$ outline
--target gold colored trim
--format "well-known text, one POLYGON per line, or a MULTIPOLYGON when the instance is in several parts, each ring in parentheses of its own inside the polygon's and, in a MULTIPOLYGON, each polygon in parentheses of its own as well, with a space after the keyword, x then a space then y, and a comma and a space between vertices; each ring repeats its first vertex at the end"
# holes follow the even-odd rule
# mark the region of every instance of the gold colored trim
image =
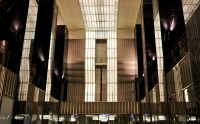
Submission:
POLYGON ((130 113, 139 114, 140 112, 140 104, 137 102, 61 102, 60 105, 60 114, 100 114, 104 113, 111 114, 132 114, 130 113))

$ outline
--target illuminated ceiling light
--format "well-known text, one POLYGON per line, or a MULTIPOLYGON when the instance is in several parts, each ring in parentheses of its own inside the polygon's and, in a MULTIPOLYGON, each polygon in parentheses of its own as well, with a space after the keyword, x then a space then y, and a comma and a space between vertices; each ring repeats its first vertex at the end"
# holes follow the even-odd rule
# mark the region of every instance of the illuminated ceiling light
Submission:
POLYGON ((41 61, 45 61, 44 56, 41 52, 39 55, 39 57, 41 61))
POLYGON ((91 0, 79 0, 79 5, 80 3, 81 10, 83 17, 83 18, 85 25, 86 30, 93 31, 99 31, 116 30, 117 26, 117 22, 118 8, 118 0, 101 0, 97 1, 91 0))

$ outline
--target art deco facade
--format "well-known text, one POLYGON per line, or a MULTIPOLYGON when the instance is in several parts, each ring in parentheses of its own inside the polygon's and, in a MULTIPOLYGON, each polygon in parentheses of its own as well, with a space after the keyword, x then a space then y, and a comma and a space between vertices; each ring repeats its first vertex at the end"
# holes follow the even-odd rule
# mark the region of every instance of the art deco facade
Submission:
POLYGON ((165 124, 196 124, 200 123, 200 68, 199 64, 200 40, 200 11, 199 0, 100 0, 0 0, 0 123, 7 124, 70 124, 98 124, 102 123, 111 124, 144 124, 148 123, 165 124))

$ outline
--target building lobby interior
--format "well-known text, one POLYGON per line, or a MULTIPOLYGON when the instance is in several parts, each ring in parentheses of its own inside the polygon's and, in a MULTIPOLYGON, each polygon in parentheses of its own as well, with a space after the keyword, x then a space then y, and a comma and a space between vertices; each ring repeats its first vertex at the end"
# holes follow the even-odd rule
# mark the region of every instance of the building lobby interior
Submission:
POLYGON ((200 124, 200 0, 0 0, 0 124, 200 124))

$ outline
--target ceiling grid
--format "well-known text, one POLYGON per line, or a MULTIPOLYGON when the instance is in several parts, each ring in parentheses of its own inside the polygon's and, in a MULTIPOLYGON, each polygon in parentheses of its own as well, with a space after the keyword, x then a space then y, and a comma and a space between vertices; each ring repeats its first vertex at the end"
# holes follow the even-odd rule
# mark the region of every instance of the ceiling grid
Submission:
POLYGON ((85 25, 86 31, 108 31, 115 30, 117 29, 117 25, 118 7, 118 0, 100 0, 96 1, 92 0, 79 0, 79 2, 81 9, 81 13, 82 11, 83 18, 85 25))

